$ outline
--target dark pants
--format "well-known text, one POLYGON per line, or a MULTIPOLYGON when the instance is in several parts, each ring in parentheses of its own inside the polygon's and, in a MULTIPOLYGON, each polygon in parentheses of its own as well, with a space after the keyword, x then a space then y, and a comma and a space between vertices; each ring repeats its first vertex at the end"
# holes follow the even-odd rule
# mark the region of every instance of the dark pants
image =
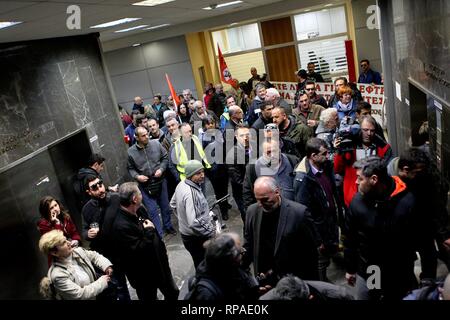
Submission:
POLYGON ((436 250, 435 245, 434 239, 432 236, 430 237, 418 239, 419 243, 418 244, 418 250, 420 257, 422 271, 420 275, 420 279, 435 279, 437 272, 437 262, 438 254, 436 250))
POLYGON ((182 239, 183 243, 186 249, 190 254, 192 257, 194 264, 194 266, 197 270, 197 267, 201 262, 204 258, 205 254, 205 249, 203 245, 205 241, 209 240, 209 238, 208 237, 196 236, 189 236, 181 234, 182 239))
POLYGON ((163 228, 166 230, 173 228, 171 222, 171 210, 169 206, 168 194, 167 189, 167 183, 165 179, 164 179, 161 185, 161 193, 157 196, 150 196, 141 186, 140 189, 143 197, 143 201, 144 205, 148 211, 150 218, 155 226, 156 230, 157 230, 161 237, 163 237, 163 228), (161 212, 162 222, 163 226, 162 227, 158 212, 158 205, 161 212))
POLYGON ((233 197, 236 203, 242 219, 245 224, 245 210, 243 198, 243 186, 244 185, 233 182, 231 182, 232 190, 233 197))
POLYGON ((125 275, 122 271, 118 270, 117 267, 114 270, 111 281, 116 283, 117 287, 117 299, 120 300, 127 301, 131 300, 129 292, 125 275))
MULTIPOLYGON (((207 175, 209 180, 210 180, 214 190, 215 195, 217 200, 222 198, 228 194, 228 174, 226 168, 223 164, 218 164, 216 170, 212 171, 207 171, 207 175)), ((220 202, 219 206, 222 216, 228 216, 228 203, 229 202, 225 201, 221 203, 220 202)))
POLYGON ((141 285, 135 288, 139 300, 148 301, 153 301, 157 300, 157 287, 153 286, 149 286, 141 285))
POLYGON ((163 284, 157 284, 157 282, 162 280, 160 274, 159 276, 153 273, 145 276, 151 277, 155 277, 158 279, 149 279, 147 281, 140 279, 138 284, 135 284, 136 293, 137 293, 139 300, 153 301, 157 299, 157 289, 159 288, 161 292, 164 296, 164 300, 170 301, 174 301, 178 299, 179 290, 172 278, 163 284))

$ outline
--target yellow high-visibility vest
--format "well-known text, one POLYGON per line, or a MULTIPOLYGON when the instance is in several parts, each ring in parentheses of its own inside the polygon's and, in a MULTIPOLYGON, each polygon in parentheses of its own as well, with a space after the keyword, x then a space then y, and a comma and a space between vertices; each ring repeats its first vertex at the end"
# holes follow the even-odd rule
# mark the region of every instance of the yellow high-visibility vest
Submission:
MULTIPOLYGON (((176 166, 177 170, 179 173, 181 181, 186 180, 185 171, 185 164, 191 159, 188 159, 186 151, 184 148, 180 139, 177 139, 174 144, 175 154, 178 163, 176 166)), ((201 144, 197 137, 193 134, 192 139, 193 141, 198 153, 203 161, 207 169, 211 168, 211 166, 207 160, 207 159, 201 144)))

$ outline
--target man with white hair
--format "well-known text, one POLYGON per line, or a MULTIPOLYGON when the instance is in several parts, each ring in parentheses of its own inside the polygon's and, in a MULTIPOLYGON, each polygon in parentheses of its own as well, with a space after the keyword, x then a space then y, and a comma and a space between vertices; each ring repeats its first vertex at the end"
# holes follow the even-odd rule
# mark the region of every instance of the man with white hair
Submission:
POLYGON ((183 102, 181 102, 187 106, 188 105, 190 100, 193 99, 192 93, 190 89, 184 89, 182 93, 183 95, 183 102))
POLYGON ((329 156, 330 160, 333 160, 336 149, 333 143, 336 138, 336 134, 339 124, 339 119, 337 109, 333 108, 330 108, 323 110, 320 116, 320 121, 318 126, 315 132, 317 138, 324 140, 326 142, 328 149, 330 153, 329 156))
POLYGON ((201 128, 202 126, 202 121, 207 115, 211 115, 214 119, 217 124, 219 120, 214 112, 209 110, 206 110, 202 101, 198 100, 194 103, 194 107, 195 111, 192 115, 189 123, 193 128, 195 124, 197 122, 200 122, 199 123, 198 127, 201 128))
POLYGON ((268 88, 266 91, 265 101, 269 101, 272 102, 274 107, 279 106, 284 107, 287 112, 289 116, 292 112, 290 105, 281 97, 277 89, 273 88, 268 88))

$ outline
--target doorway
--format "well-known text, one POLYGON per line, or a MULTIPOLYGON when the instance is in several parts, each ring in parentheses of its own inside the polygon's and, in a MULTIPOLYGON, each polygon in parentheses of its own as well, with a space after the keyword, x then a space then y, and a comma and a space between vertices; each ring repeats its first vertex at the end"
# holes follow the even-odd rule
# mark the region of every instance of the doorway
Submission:
POLYGON ((0 266, 0 300, 19 299, 40 299, 39 290, 39 283, 42 277, 46 275, 48 267, 47 258, 38 250, 38 243, 40 235, 36 225, 40 217, 38 208, 40 199, 46 195, 50 195, 60 200, 67 209, 77 226, 78 230, 81 234, 81 215, 76 209, 72 187, 71 178, 90 156, 91 152, 89 141, 85 129, 51 145, 46 149, 39 151, 8 169, 0 173, 0 191, 2 195, 0 199, 0 247, 4 258, 0 266))
POLYGON ((412 146, 419 146, 424 144, 428 140, 427 135, 423 133, 424 127, 426 124, 424 123, 428 121, 427 114, 427 96, 428 95, 409 82, 410 111, 410 120, 411 138, 412 146))

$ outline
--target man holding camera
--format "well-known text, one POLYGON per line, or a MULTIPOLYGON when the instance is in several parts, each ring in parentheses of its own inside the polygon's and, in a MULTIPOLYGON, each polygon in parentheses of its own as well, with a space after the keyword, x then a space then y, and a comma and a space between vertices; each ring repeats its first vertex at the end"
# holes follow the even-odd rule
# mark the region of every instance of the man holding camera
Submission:
POLYGON ((392 158, 392 151, 391 146, 382 139, 382 138, 375 134, 376 130, 376 120, 370 116, 366 116, 361 118, 360 127, 360 134, 354 137, 356 141, 352 141, 353 146, 349 149, 342 150, 341 146, 342 142, 342 138, 338 138, 335 142, 335 146, 339 150, 334 159, 334 165, 335 173, 344 176, 343 186, 344 200, 345 205, 348 207, 353 197, 357 193, 356 176, 356 169, 352 167, 356 161, 361 160, 373 155, 377 155, 379 157, 387 164, 392 158))
POLYGON ((128 164, 127 166, 129 174, 139 183, 139 187, 142 193, 143 198, 143 202, 149 213, 151 219, 161 237, 163 236, 163 228, 166 233, 173 234, 177 234, 172 226, 171 221, 169 204, 167 187, 167 183, 164 176, 164 173, 168 165, 168 155, 166 149, 156 140, 149 140, 149 135, 147 129, 138 127, 135 132, 136 144, 128 149, 128 164), (157 205, 160 207, 163 224, 162 228, 159 217, 157 205))

